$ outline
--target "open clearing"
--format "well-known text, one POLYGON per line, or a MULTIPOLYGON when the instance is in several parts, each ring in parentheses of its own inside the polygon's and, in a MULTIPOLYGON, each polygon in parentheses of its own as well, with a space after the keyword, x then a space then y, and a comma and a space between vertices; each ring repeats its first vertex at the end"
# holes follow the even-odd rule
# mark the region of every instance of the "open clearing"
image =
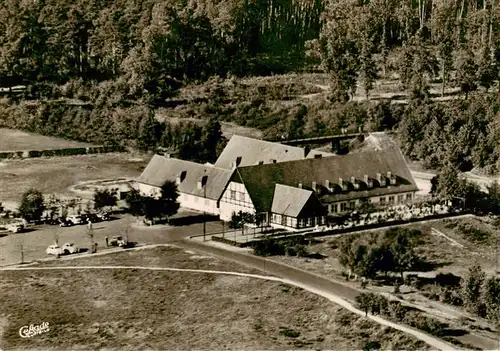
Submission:
POLYGON ((85 155, 45 158, 21 159, 16 160, 12 159, 0 161, 0 201, 9 205, 9 202, 19 202, 23 193, 31 187, 35 187, 45 194, 55 194, 59 196, 76 196, 67 188, 80 182, 99 179, 130 178, 138 177, 149 160, 149 157, 123 153, 112 153, 106 154, 85 155))
MULTIPOLYGON (((104 348, 132 350, 140 348, 167 350, 208 349, 295 349, 303 347, 310 349, 361 349, 369 341, 379 341, 383 349, 428 349, 426 345, 395 330, 383 327, 351 313, 311 293, 284 284, 246 277, 240 277, 217 274, 117 269, 118 270, 0 271, 0 319, 4 328, 0 332, 1 340, 0 347, 6 349, 93 349, 104 348), (19 338, 18 331, 23 325, 48 323, 51 331, 28 339, 19 338)), ((135 262, 193 266, 204 260, 211 261, 214 270, 224 270, 224 264, 212 258, 205 258, 173 248, 163 250, 139 250, 132 253, 141 256, 135 262), (176 256, 170 263, 169 256, 176 256)), ((90 258, 73 261, 92 265, 103 262, 90 258)), ((129 262, 133 257, 117 257, 119 262, 124 259, 129 262)), ((234 270, 239 268, 231 263, 234 270)))
POLYGON ((50 137, 18 130, 4 128, 0 128, 0 151, 9 151, 32 150, 44 150, 66 148, 88 147, 95 146, 91 144, 62 139, 63 138, 50 137))

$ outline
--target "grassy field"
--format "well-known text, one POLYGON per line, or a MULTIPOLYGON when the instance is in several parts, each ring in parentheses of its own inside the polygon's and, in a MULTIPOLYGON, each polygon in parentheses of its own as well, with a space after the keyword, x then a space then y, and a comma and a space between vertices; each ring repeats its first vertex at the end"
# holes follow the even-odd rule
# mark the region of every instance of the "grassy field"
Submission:
MULTIPOLYGON (((496 260, 498 247, 495 243, 495 228, 486 220, 476 217, 446 220, 424 223, 412 224, 411 228, 422 230, 423 236, 417 248, 420 257, 430 264, 429 269, 424 272, 418 272, 421 276, 431 277, 438 273, 452 273, 458 276, 463 276, 473 264, 478 263, 489 276, 495 274, 496 260), (433 234, 432 228, 437 229, 464 247, 452 245, 452 241, 445 237, 433 234)), ((470 344, 483 349, 489 349, 496 339, 495 333, 488 328, 494 328, 490 322, 476 316, 466 313, 462 308, 453 306, 428 297, 435 292, 434 287, 429 285, 421 290, 408 286, 403 286, 400 294, 394 294, 394 286, 384 284, 380 281, 372 281, 368 286, 367 290, 391 295, 395 298, 421 310, 424 314, 448 324, 453 328, 465 330, 466 334, 455 336, 457 340, 465 344, 470 344)), ((287 256, 275 256, 271 258, 276 261, 289 264, 345 283, 353 287, 360 288, 359 281, 347 281, 344 274, 348 271, 338 262, 339 252, 338 244, 342 237, 336 236, 317 238, 315 243, 307 247, 308 251, 313 254, 310 258, 287 256)), ((368 235, 368 233, 363 233, 359 235, 368 235)))
POLYGON ((88 147, 93 146, 92 144, 74 141, 53 137, 49 137, 37 134, 25 132, 23 131, 4 128, 0 128, 0 151, 36 150, 46 150, 50 149, 88 147))
POLYGON ((61 196, 76 196, 67 188, 83 181, 98 179, 126 178, 139 176, 150 158, 141 155, 123 154, 116 153, 114 154, 105 154, 70 156, 65 157, 43 158, 15 160, 3 160, 0 164, 0 201, 7 205, 20 201, 22 195, 29 187, 34 187, 46 194, 55 194, 61 196))
MULTIPOLYGON (((361 349, 369 341, 379 341, 383 349, 428 349, 426 345, 397 331, 383 327, 344 310, 311 293, 276 282, 269 282, 252 278, 208 274, 159 271, 121 270, 91 271, 87 270, 65 271, 54 270, 41 272, 0 272, 0 332, 1 348, 10 350, 21 349, 96 349, 101 348, 126 350, 145 349, 170 350, 205 349, 295 349, 303 347, 309 349, 361 349), (21 326, 48 322, 51 328, 50 332, 28 339, 19 338, 18 331, 21 326)), ((136 257, 116 256, 115 265, 124 262, 197 268, 196 261, 214 261, 212 269, 225 269, 225 265, 213 259, 196 256, 192 253, 153 251, 146 253, 138 251, 136 257)), ((84 260, 87 265, 102 264, 104 258, 84 260)))

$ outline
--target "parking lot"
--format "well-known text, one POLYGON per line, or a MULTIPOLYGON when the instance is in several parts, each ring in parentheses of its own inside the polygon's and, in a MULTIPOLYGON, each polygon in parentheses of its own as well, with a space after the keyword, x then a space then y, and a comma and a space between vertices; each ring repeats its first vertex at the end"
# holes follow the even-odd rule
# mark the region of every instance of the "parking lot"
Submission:
MULTIPOLYGON (((40 225, 27 228, 26 232, 8 235, 0 237, 0 266, 20 263, 22 258, 25 263, 49 257, 45 251, 47 247, 55 242, 56 236, 60 245, 70 241, 80 248, 89 250, 90 246, 90 239, 88 235, 88 229, 86 225, 78 225, 70 227, 60 227, 56 225, 40 225)), ((106 249, 105 240, 106 235, 110 240, 113 236, 123 236, 127 233, 129 241, 145 244, 156 244, 173 242, 188 236, 203 233, 203 223, 198 223, 180 226, 171 226, 159 225, 151 227, 136 226, 136 219, 129 215, 115 215, 115 220, 101 222, 93 224, 94 242, 98 243, 98 252, 106 249)), ((219 222, 206 222, 206 233, 212 233, 220 230, 221 226, 219 222)))

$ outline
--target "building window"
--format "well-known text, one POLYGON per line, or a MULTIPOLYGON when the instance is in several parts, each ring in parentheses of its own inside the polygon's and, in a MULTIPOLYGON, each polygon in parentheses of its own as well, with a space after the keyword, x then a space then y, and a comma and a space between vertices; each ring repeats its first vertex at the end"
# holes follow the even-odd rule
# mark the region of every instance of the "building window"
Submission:
POLYGON ((349 201, 349 207, 350 209, 354 209, 355 207, 355 201, 351 201, 350 203, 349 201))
POLYGON ((333 213, 337 213, 338 211, 338 204, 333 204, 332 207, 332 211, 333 213))
POLYGON ((284 227, 285 226, 287 225, 287 216, 283 215, 282 214, 281 223, 284 227))
POLYGON ((245 200, 245 193, 241 192, 243 193, 240 193, 240 201, 244 202, 245 200))
POLYGON ((403 203, 404 201, 404 195, 398 195, 398 203, 403 203))
POLYGON ((409 201, 413 200, 412 199, 412 194, 407 194, 406 196, 406 200, 409 201))
POLYGON ((236 200, 236 191, 234 190, 230 190, 230 199, 232 200, 236 200))
POLYGON ((394 196, 390 196, 389 195, 388 200, 390 204, 394 204, 394 200, 395 200, 394 196))
POLYGON ((347 211, 347 203, 343 202, 340 204, 340 212, 344 212, 347 211))
POLYGON ((308 218, 307 219, 307 224, 308 228, 310 226, 312 226, 312 218, 310 217, 308 218))
POLYGON ((385 204, 386 200, 386 198, 384 197, 380 197, 380 204, 385 204))

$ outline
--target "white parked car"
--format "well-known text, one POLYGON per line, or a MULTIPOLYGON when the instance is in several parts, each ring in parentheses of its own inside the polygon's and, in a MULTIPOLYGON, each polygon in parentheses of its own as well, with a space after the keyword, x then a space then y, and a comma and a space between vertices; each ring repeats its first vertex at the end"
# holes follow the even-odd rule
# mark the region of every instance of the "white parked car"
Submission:
POLYGON ((77 253, 79 252, 79 248, 73 243, 65 243, 61 248, 63 253, 66 254, 72 254, 77 253))
POLYGON ((62 248, 55 244, 54 244, 47 247, 46 252, 49 255, 62 255, 63 253, 63 252, 62 248))
POLYGON ((66 219, 72 223, 74 224, 72 225, 84 224, 84 222, 82 216, 76 215, 71 215, 73 216, 68 216, 66 219))
POLYGON ((24 230, 24 226, 23 224, 19 222, 14 222, 16 223, 10 223, 6 225, 6 229, 11 232, 14 233, 19 233, 23 231, 24 230))

